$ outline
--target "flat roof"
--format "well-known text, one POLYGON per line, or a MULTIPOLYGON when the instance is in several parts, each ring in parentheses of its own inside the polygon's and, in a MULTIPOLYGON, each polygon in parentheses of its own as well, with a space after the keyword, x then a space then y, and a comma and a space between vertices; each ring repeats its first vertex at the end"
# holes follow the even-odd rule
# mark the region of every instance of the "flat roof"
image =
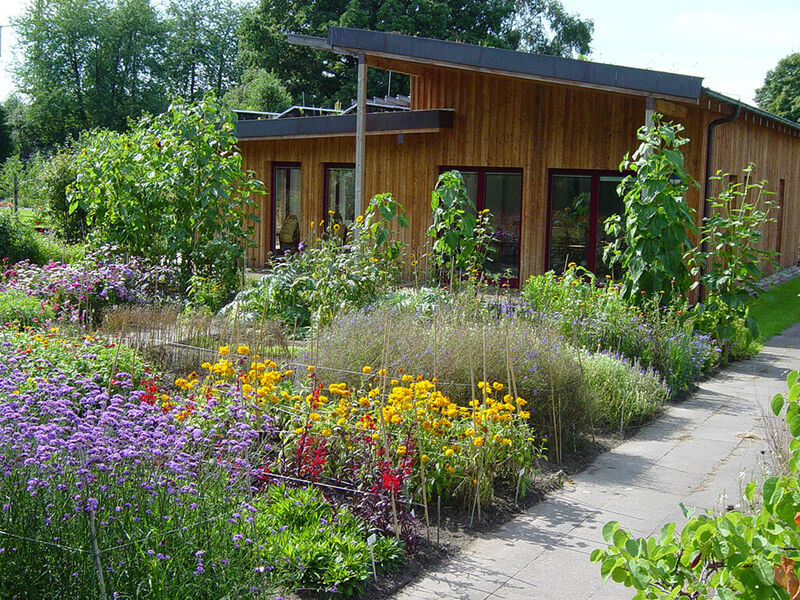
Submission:
POLYGON ((697 102, 702 94, 702 78, 659 71, 621 66, 475 45, 385 32, 330 26, 327 39, 312 36, 289 34, 288 38, 291 43, 349 54, 363 54, 437 65, 499 73, 509 75, 640 94, 666 97, 697 102))
MULTIPOLYGON (((321 137, 356 135, 356 114, 342 115, 253 120, 237 120, 235 132, 240 141, 280 138, 321 137)), ((366 114, 366 134, 417 133, 432 132, 453 126, 454 109, 432 109, 430 110, 409 110, 393 112, 375 112, 366 114)))

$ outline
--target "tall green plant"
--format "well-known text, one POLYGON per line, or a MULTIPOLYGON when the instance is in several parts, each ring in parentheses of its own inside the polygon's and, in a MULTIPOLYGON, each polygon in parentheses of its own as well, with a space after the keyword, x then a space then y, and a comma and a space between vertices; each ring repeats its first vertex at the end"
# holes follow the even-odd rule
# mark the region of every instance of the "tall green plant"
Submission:
POLYGON ((473 201, 469 196, 463 177, 459 171, 454 170, 443 173, 439 178, 432 194, 431 204, 433 221, 426 234, 433 238, 432 253, 433 264, 441 271, 443 276, 448 276, 452 287, 457 277, 469 270, 481 268, 487 259, 493 232, 488 211, 478 212, 473 201))
MULTIPOLYGON (((687 254, 688 262, 696 279, 693 287, 703 284, 710 293, 708 304, 722 304, 727 318, 721 319, 718 326, 723 328, 718 337, 730 337, 728 330, 732 325, 731 320, 744 319, 753 336, 758 334, 756 321, 749 318, 747 305, 751 302, 752 293, 759 291, 757 284, 763 274, 762 267, 765 263, 775 265, 777 252, 759 247, 762 239, 764 225, 775 220, 769 216, 775 204, 767 198, 766 181, 752 182, 753 166, 752 162, 742 170, 744 177, 743 183, 729 181, 719 195, 708 200, 714 212, 705 218, 700 228, 700 242, 697 248, 687 254)), ((721 180, 730 174, 719 174, 711 179, 721 180)))
POLYGON ((626 153, 619 170, 634 172, 623 180, 617 189, 625 204, 624 215, 614 215, 605 221, 606 232, 615 240, 605 248, 604 259, 611 265, 619 264, 622 272, 621 295, 631 302, 641 302, 644 296, 654 294, 662 297, 662 304, 683 299, 691 284, 690 272, 683 260, 684 254, 693 246, 688 236, 695 231, 693 212, 685 198, 688 188, 698 185, 684 169, 684 157, 679 148, 690 141, 680 136, 682 125, 661 121, 661 115, 655 114, 651 126, 640 128, 636 134, 641 143, 632 157, 626 153))
MULTIPOLYGON (((772 401, 772 410, 778 417, 786 406, 785 419, 793 438, 791 445, 790 476, 768 478, 761 487, 760 501, 756 497, 756 482, 750 481, 745 488, 745 498, 753 511, 733 510, 720 515, 700 515, 690 518, 679 534, 674 523, 665 524, 658 537, 636 538, 613 521, 603 526, 602 535, 609 545, 607 549, 596 549, 591 556, 591 561, 599 563, 604 581, 610 578, 636 590, 633 596, 635 600, 664 598, 773 600, 793 600, 800 597, 800 582, 795 571, 795 564, 800 559, 800 393, 797 370, 787 376, 788 396, 776 395, 772 401)), ((692 512, 684 508, 685 515, 690 516, 692 512)))
POLYGON ((263 184, 242 168, 242 158, 236 146, 232 113, 208 96, 203 102, 196 104, 173 104, 168 111, 156 117, 144 117, 126 135, 99 130, 78 157, 76 182, 69 192, 70 210, 85 209, 96 241, 115 244, 129 253, 166 261, 180 267, 182 283, 186 286, 193 275, 213 278, 230 290, 235 286, 252 229, 254 195, 263 193, 263 184))

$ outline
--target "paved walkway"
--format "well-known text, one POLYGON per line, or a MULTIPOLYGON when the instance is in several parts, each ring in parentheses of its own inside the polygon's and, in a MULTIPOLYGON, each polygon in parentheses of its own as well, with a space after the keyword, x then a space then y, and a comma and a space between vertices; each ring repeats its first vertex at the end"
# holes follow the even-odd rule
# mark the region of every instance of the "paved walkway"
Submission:
POLYGON ((657 534, 665 521, 684 521, 678 503, 705 508, 722 507, 739 502, 742 475, 749 478, 760 470, 760 452, 765 449, 763 417, 774 394, 785 391, 785 377, 789 370, 800 367, 800 323, 771 339, 755 359, 736 363, 702 384, 691 398, 670 407, 658 421, 642 429, 636 437, 603 455, 565 487, 491 534, 480 537, 441 568, 402 590, 396 600, 492 599, 576 599, 629 600, 634 592, 610 581, 602 586, 598 565, 589 561, 591 551, 602 544, 601 527, 611 519, 642 536, 657 534))

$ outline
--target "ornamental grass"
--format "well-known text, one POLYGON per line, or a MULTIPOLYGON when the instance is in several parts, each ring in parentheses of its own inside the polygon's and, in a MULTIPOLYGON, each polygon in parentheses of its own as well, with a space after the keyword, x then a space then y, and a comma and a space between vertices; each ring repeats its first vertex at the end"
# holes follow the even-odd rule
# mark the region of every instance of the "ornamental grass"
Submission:
POLYGON ((591 426, 581 392, 583 378, 577 354, 558 332, 545 324, 537 325, 510 315, 487 315, 486 311, 479 311, 470 303, 465 307, 458 302, 451 306, 442 306, 433 311, 422 312, 402 306, 378 306, 350 313, 321 331, 306 359, 314 363, 322 377, 357 385, 358 375, 351 372, 353 365, 381 365, 385 346, 385 365, 391 373, 424 374, 426 378, 437 377, 438 389, 459 405, 468 406, 473 399, 481 397, 478 381, 502 382, 516 390, 515 394, 527 400, 531 426, 543 437, 557 437, 562 445, 570 442, 591 426))

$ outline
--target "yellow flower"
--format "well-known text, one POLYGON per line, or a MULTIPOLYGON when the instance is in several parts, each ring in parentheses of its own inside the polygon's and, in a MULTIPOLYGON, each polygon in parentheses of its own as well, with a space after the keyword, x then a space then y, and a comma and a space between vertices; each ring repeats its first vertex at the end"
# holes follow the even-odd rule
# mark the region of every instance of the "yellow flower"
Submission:
POLYGON ((239 345, 237 348, 237 354, 244 355, 245 355, 249 354, 250 350, 248 346, 244 345, 239 345))
POLYGON ((363 223, 364 219, 364 217, 363 215, 359 215, 356 219, 356 222, 359 224, 363 223))
POLYGON ((295 434, 300 435, 303 433, 303 428, 301 427, 299 427, 295 429, 295 434))
POLYGON ((399 445, 396 450, 397 454, 401 456, 406 454, 407 453, 407 449, 405 445, 399 445))
POLYGON ((365 374, 370 374, 372 370, 373 369, 369 366, 363 366, 362 368, 362 372, 365 374))
POLYGON ((229 346, 221 346, 219 349, 219 354, 223 356, 230 354, 230 350, 229 346))
POLYGON ((336 222, 333 226, 333 230, 335 231, 339 231, 340 229, 340 225, 337 223, 336 222))
POLYGON ((448 448, 445 452, 445 456, 448 457, 452 456, 454 453, 454 452, 452 448, 448 448))
POLYGON ((328 214, 332 216, 336 213, 332 210, 328 210, 328 214))
POLYGON ((313 221, 310 221, 310 228, 313 229, 315 225, 315 221, 311 220, 313 221))
POLYGON ((332 433, 331 429, 327 428, 324 428, 321 433, 325 436, 330 436, 332 433))
POLYGON ((473 445, 476 446, 483 446, 484 442, 484 438, 479 436, 473 439, 473 445))
POLYGON ((528 411, 521 411, 517 414, 523 419, 528 419, 530 416, 530 412, 528 411))
POLYGON ((312 421, 317 421, 321 418, 319 414, 315 412, 313 412, 309 414, 309 419, 312 421))
POLYGON ((429 458, 427 454, 422 454, 420 458, 422 463, 424 464, 428 462, 429 460, 429 458))
POLYGON ((494 382, 492 385, 494 389, 498 391, 502 391, 504 387, 502 383, 498 382, 494 382))
POLYGON ((210 370, 211 368, 211 364, 208 362, 204 362, 201 366, 202 369, 210 370))

